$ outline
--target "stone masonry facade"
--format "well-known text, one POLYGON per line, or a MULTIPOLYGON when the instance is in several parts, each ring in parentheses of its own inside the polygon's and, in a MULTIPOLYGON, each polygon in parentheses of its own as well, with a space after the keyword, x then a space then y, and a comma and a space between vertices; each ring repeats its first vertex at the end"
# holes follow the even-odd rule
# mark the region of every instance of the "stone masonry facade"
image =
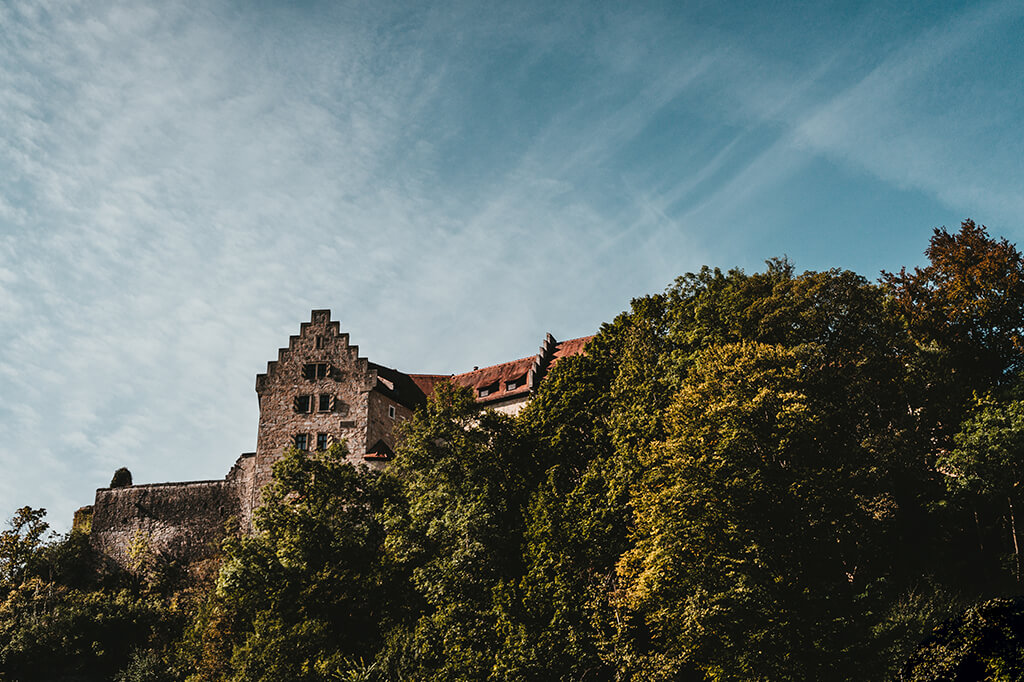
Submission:
POLYGON ((260 505, 260 491, 271 479, 272 466, 290 446, 314 451, 344 442, 350 463, 383 467, 396 448, 394 424, 409 417, 424 404, 438 382, 449 381, 472 389, 480 406, 514 414, 527 402, 548 370, 563 357, 581 353, 591 336, 559 343, 549 333, 535 356, 452 375, 407 374, 363 359, 328 310, 313 310, 310 321, 301 324, 300 331, 255 380, 260 412, 255 453, 242 454, 223 480, 155 484, 97 489, 94 504, 78 511, 75 522, 91 517, 90 543, 99 556, 119 567, 131 570, 131 548, 144 546, 167 557, 188 563, 215 556, 230 518, 237 518, 243 531, 251 531, 252 513, 260 505))

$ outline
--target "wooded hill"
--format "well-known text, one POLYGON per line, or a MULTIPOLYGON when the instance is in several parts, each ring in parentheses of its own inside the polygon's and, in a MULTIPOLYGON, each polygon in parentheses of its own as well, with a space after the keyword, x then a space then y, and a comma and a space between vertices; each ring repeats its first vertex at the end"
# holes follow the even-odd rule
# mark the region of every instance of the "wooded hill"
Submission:
POLYGON ((342 463, 338 452, 290 452, 278 463, 252 537, 231 536, 216 566, 179 567, 151 553, 140 536, 134 575, 98 575, 81 532, 47 542, 41 510, 23 509, 0 541, 0 680, 849 680, 1018 679, 1024 675, 1024 607, 1010 597, 1023 593, 1020 538, 1024 465, 1024 262, 1014 246, 967 220, 956 233, 937 229, 926 251, 928 266, 869 279, 849 271, 797 272, 788 260, 770 260, 762 273, 703 269, 681 277, 663 293, 639 298, 591 341, 584 355, 561 360, 520 415, 478 414, 470 393, 446 384, 405 426, 392 465, 381 474, 342 463), (971 607, 961 619, 932 628, 971 607))

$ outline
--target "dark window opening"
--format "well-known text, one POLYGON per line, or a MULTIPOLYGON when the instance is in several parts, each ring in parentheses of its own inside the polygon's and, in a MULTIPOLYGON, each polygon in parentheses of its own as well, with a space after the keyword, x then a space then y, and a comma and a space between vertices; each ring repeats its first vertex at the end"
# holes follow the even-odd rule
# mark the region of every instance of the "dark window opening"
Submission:
POLYGON ((308 439, 307 434, 296 434, 294 437, 294 446, 296 449, 304 451, 308 449, 308 439))
POLYGON ((394 406, 389 404, 388 409, 388 415, 391 419, 395 419, 396 415, 396 411, 394 406))
POLYGON ((317 433, 317 442, 316 446, 318 451, 323 451, 328 448, 329 436, 327 433, 317 433))
POLYGON ((294 402, 294 410, 298 413, 309 413, 311 410, 311 395, 300 395, 295 397, 294 402))
POLYGON ((316 335, 315 345, 316 349, 323 349, 325 346, 325 338, 321 335, 316 335))
POLYGON ((499 384, 495 383, 488 386, 479 389, 477 394, 481 397, 485 397, 497 392, 499 384))
POLYGON ((332 408, 333 396, 328 394, 320 394, 319 399, 318 412, 329 412, 332 408))
POLYGON ((329 374, 329 366, 325 363, 310 363, 303 366, 303 376, 308 380, 317 380, 326 378, 329 374))

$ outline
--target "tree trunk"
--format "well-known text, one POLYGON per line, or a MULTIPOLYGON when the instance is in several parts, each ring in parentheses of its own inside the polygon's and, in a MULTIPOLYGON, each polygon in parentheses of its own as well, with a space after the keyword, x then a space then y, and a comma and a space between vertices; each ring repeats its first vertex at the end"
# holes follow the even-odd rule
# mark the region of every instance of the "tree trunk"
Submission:
POLYGON ((1021 563, 1018 539, 1015 524, 1015 516, 1011 497, 1008 495, 1007 500, 1010 514, 1011 528, 1013 539, 1016 563, 1016 579, 1018 583, 1020 583, 1021 577, 1021 563))

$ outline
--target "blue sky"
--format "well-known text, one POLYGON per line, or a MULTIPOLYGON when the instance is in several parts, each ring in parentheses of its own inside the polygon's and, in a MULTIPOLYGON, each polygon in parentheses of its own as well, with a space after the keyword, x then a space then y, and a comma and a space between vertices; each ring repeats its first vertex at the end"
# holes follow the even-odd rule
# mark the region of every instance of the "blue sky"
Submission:
POLYGON ((222 477, 238 454, 255 446, 257 407, 253 380, 313 308, 329 307, 370 359, 408 371, 451 372, 532 354, 547 330, 560 339, 589 334, 641 296, 704 264, 757 270, 766 258, 787 254, 800 270, 848 267, 874 279, 880 270, 920 263, 932 228, 972 217, 1014 242, 1023 239, 1024 4, 1018 2, 570 3, 394 2, 133 2, 38 0, 0 4, 0 462, 0 517, 22 505, 45 506, 58 529, 124 464, 140 482, 222 477))

